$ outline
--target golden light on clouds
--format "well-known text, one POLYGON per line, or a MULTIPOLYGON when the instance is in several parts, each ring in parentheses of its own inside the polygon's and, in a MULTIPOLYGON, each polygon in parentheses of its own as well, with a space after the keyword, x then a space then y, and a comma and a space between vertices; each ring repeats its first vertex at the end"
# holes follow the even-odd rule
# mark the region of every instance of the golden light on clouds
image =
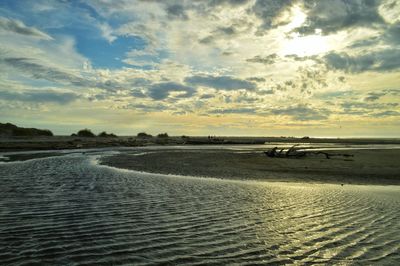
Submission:
POLYGON ((213 134, 284 135, 311 135, 339 136, 358 135, 397 136, 400 131, 400 40, 398 15, 400 8, 398 1, 379 1, 332 0, 309 1, 259 0, 247 1, 227 0, 181 1, 158 1, 116 0, 112 4, 102 1, 88 1, 86 5, 40 1, 33 4, 28 1, 22 6, 0 4, 0 109, 4 120, 27 126, 48 127, 57 133, 66 133, 65 128, 79 129, 86 124, 99 131, 115 128, 116 133, 128 134, 143 127, 150 133, 166 131, 172 134, 203 134, 209 131, 213 134), (350 125, 359 120, 358 130, 350 130, 347 126, 339 130, 336 124, 339 116, 342 124, 350 125))

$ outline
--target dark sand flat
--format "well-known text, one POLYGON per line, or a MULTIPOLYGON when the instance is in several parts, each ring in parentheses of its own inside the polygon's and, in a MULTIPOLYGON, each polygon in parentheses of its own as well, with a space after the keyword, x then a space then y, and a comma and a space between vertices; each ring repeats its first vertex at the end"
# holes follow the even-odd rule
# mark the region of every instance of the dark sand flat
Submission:
MULTIPOLYGON (((223 178, 275 181, 357 184, 365 184, 400 185, 400 149, 387 149, 385 150, 355 150, 345 151, 354 157, 335 157, 331 159, 326 159, 321 155, 296 159, 292 158, 270 158, 260 151, 203 150, 168 150, 146 153, 138 155, 133 153, 124 153, 103 158, 102 164, 120 168, 156 173, 223 178)), ((344 153, 344 151, 328 151, 331 153, 344 153)))

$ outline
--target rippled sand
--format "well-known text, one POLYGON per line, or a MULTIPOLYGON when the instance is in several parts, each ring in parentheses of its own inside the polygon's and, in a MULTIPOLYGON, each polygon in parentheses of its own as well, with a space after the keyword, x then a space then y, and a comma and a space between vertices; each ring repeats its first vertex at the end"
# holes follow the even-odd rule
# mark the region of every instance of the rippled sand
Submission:
POLYGON ((278 183, 227 180, 148 174, 96 165, 95 155, 75 154, 63 156, 0 164, 0 265, 50 264, 55 265, 112 265, 180 264, 187 265, 210 264, 258 264, 315 263, 375 265, 396 265, 400 260, 400 186, 354 186, 278 183))

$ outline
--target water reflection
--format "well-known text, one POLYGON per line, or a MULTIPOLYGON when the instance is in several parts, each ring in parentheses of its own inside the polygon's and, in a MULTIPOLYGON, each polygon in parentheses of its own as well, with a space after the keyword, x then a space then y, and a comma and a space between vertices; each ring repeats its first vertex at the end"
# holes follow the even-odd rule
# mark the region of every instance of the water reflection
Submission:
POLYGON ((90 155, 73 155, 33 160, 20 163, 9 163, 0 165, 0 192, 2 196, 0 203, 0 264, 104 264, 200 264, 217 263, 221 264, 236 263, 241 264, 328 263, 393 264, 400 259, 399 223, 400 187, 318 185, 308 184, 269 183, 168 176, 133 172, 95 165, 90 155))

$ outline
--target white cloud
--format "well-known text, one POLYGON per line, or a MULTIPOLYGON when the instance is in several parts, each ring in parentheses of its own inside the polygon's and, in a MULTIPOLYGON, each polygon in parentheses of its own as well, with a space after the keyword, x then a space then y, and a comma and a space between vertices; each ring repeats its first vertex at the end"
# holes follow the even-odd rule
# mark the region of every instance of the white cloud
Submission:
POLYGON ((41 31, 34 27, 29 27, 27 26, 22 22, 18 20, 0 17, 0 35, 2 33, 1 32, 6 33, 17 34, 31 37, 46 40, 52 40, 52 37, 45 33, 46 32, 41 31))

